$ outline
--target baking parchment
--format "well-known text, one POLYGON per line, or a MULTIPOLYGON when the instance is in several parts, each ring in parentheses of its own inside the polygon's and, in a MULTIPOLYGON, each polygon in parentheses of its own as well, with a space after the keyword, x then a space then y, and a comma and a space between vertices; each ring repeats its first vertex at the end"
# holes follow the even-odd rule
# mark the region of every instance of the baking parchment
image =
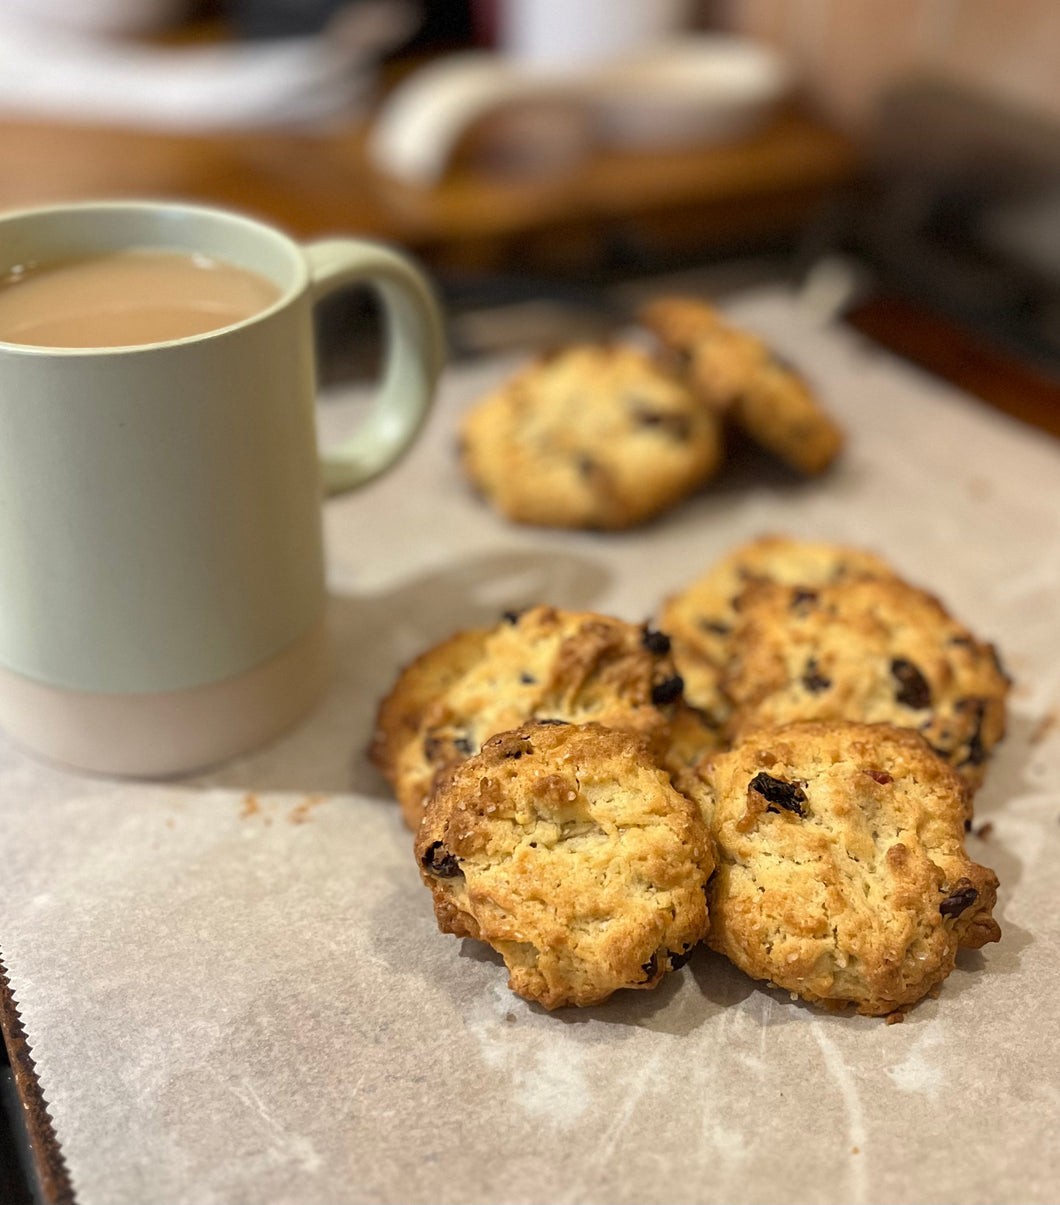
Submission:
MULTIPOLYGON (((452 453, 458 412, 515 366, 511 359, 450 371, 424 438, 391 475, 325 508, 336 676, 329 698, 303 726, 269 748, 198 779, 149 786, 68 775, 0 742, 0 946, 74 1186, 81 1205, 387 1202, 1048 1202, 1060 1186, 1060 891, 1060 724, 1051 723, 1060 705, 1060 445, 891 358, 847 331, 814 325, 785 294, 770 289, 742 297, 730 310, 808 372, 850 433, 850 448, 832 475, 804 483, 745 455, 701 494, 648 528, 613 535, 514 528, 490 512, 462 482, 452 453), (625 992, 602 1007, 548 1014, 509 993, 502 963, 487 948, 439 934, 396 807, 363 755, 377 701, 403 662, 457 628, 495 620, 500 610, 539 601, 604 610, 638 622, 730 546, 765 531, 860 544, 879 551, 1001 650, 1016 681, 1010 729, 979 796, 970 853, 999 872, 1002 943, 962 956, 939 996, 914 1007, 903 1024, 823 1014, 753 982, 704 949, 654 992, 625 992)), ((325 440, 356 420, 364 401, 354 393, 321 404, 325 440)))

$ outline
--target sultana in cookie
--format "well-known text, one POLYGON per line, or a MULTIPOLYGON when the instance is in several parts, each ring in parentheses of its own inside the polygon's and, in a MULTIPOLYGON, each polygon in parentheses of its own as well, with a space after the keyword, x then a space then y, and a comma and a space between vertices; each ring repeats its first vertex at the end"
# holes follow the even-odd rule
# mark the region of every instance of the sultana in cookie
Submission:
POLYGON ((687 388, 636 348, 615 346, 579 346, 539 360, 471 409, 463 421, 461 443, 463 467, 471 480, 496 509, 513 521, 547 526, 619 529, 648 520, 689 495, 714 473, 720 458, 719 421, 704 410, 687 388))
POLYGON ((716 845, 717 868, 708 888, 711 928, 709 943, 748 974, 830 1007, 853 1006, 862 1014, 883 1015, 909 1007, 943 981, 953 968, 958 946, 977 948, 1001 937, 992 915, 998 882, 993 872, 969 860, 963 848, 964 788, 954 772, 913 732, 882 725, 805 723, 755 733, 730 752, 716 755, 701 767, 703 805, 716 845))
POLYGON ((450 772, 430 801, 416 844, 416 855, 442 931, 487 942, 505 958, 511 990, 548 1008, 597 1005, 620 988, 654 988, 669 970, 677 969, 708 930, 704 887, 713 867, 709 834, 695 804, 674 789, 640 737, 592 724, 574 725, 535 723, 490 739, 479 753, 450 772))
POLYGON ((721 722, 728 715, 728 705, 720 689, 720 679, 729 656, 731 633, 736 622, 739 596, 751 581, 770 580, 793 586, 815 587, 855 576, 894 577, 893 569, 883 560, 869 552, 854 548, 767 535, 731 551, 705 574, 665 601, 659 622, 662 629, 672 638, 675 661, 684 680, 686 700, 721 722))
POLYGON ((840 449, 843 436, 799 372, 774 353, 761 340, 724 322, 715 308, 694 298, 662 298, 644 307, 639 319, 672 353, 686 380, 715 413, 730 417, 761 446, 794 469, 807 474, 819 473, 828 467, 840 449))
POLYGON ((981 784, 990 751, 1004 734, 1008 682, 992 646, 979 641, 946 612, 939 600, 895 578, 851 578, 813 589, 762 581, 751 583, 742 594, 722 685, 734 708, 727 727, 735 740, 747 729, 804 720, 881 722, 918 730, 935 751, 951 763, 972 792, 981 784))
POLYGON ((683 703, 683 682, 674 667, 669 640, 662 633, 603 615, 538 606, 519 614, 510 611, 495 628, 460 633, 425 653, 405 669, 380 707, 370 757, 394 788, 409 828, 418 829, 425 802, 438 774, 478 751, 488 738, 538 717, 579 722, 593 721, 643 734, 663 761, 676 772, 717 744, 717 734, 683 703))

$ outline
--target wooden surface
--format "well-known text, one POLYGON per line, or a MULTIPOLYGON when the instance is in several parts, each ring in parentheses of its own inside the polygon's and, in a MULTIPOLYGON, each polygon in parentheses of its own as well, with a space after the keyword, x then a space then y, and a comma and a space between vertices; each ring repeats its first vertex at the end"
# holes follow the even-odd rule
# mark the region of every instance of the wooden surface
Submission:
POLYGON ((594 152, 564 171, 537 178, 503 178, 461 158, 437 187, 424 190, 383 178, 368 164, 364 123, 315 134, 256 132, 187 136, 17 121, 0 121, 0 209, 102 197, 169 197, 233 207, 272 221, 302 239, 341 231, 396 241, 429 258, 491 264, 521 241, 558 228, 603 232, 609 225, 642 218, 655 221, 672 214, 686 237, 699 219, 704 240, 737 235, 763 226, 792 229, 804 219, 809 207, 852 178, 858 160, 852 143, 795 106, 783 112, 757 135, 733 145, 652 152, 594 152))
POLYGON ((987 337, 974 333, 906 298, 882 294, 869 298, 846 317, 850 324, 875 341, 942 378, 1024 422, 1060 437, 1060 375, 1048 375, 1045 370, 1021 361, 987 337))

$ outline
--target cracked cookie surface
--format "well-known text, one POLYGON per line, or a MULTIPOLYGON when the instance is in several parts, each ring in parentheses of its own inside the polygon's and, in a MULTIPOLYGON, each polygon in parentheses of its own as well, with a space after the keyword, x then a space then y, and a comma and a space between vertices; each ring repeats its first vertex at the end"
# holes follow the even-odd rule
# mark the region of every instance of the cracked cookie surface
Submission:
POLYGON ((438 775, 479 750, 488 738, 536 718, 598 723, 639 733, 647 738, 653 751, 675 773, 718 744, 717 733, 683 702, 683 683, 674 666, 669 639, 661 633, 600 614, 539 606, 509 614, 494 628, 463 632, 426 652, 403 671, 379 710, 370 757, 394 787, 409 828, 418 829, 426 800, 438 775))
POLYGON ((727 725, 734 741, 750 728, 807 720, 885 723, 918 730, 931 747, 953 765, 971 792, 981 784, 990 752, 1004 734, 1008 681, 992 646, 979 641, 949 614, 936 598, 895 578, 852 578, 813 589, 764 581, 752 582, 743 593, 721 686, 735 707, 727 725))
POLYGON ((737 622, 739 596, 752 581, 767 580, 793 586, 816 587, 857 576, 891 577, 895 573, 881 557, 857 548, 768 535, 734 549, 690 585, 666 600, 660 616, 660 627, 672 638, 674 658, 685 682, 686 699, 721 723, 730 711, 719 684, 729 657, 732 631, 737 622))
POLYGON ((699 404, 687 387, 634 347, 588 345, 570 348, 540 359, 467 411, 461 429, 462 464, 468 476, 492 505, 513 521, 548 526, 617 529, 640 523, 664 511, 697 489, 718 467, 721 451, 719 422, 699 404))
POLYGON ((451 770, 430 800, 416 844, 416 855, 442 931, 487 942, 505 958, 511 990, 548 1008, 599 1004, 620 988, 654 988, 669 970, 677 969, 708 930, 705 885, 713 867, 709 833, 696 805, 674 789, 639 737, 595 724, 530 724, 490 739, 480 753, 451 770))
POLYGON ((812 1002, 878 1016, 902 1010, 939 985, 953 968, 958 946, 977 948, 1001 937, 992 913, 998 884, 994 872, 971 861, 964 851, 964 788, 954 772, 913 732, 882 725, 804 723, 755 733, 729 753, 714 755, 698 769, 703 789, 698 797, 715 841, 717 868, 708 888, 711 928, 709 944, 754 978, 769 981, 812 1002))
POLYGON ((757 444, 799 472, 813 474, 823 471, 834 459, 843 444, 841 431, 822 406, 802 375, 758 338, 727 323, 713 306, 693 298, 673 297, 657 299, 643 308, 639 319, 673 355, 675 365, 708 408, 735 421, 757 444))

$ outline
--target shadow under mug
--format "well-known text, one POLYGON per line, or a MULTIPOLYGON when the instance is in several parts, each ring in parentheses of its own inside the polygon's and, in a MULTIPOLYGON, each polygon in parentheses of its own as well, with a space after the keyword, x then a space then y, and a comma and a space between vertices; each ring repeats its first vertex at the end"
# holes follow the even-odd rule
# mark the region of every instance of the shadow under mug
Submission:
POLYGON ((0 215, 0 267, 53 262, 135 248, 196 252, 254 271, 278 286, 280 299, 249 319, 203 334, 150 345, 66 349, 0 342, 0 726, 28 749, 80 769, 133 776, 165 776, 209 765, 260 745, 297 721, 321 695, 328 679, 321 493, 357 488, 391 466, 415 439, 429 408, 444 359, 443 321, 429 284, 406 256, 355 238, 299 244, 267 225, 228 212, 183 204, 118 202, 53 207, 0 215), (376 400, 366 420, 348 442, 317 460, 313 303, 326 293, 356 281, 376 289, 386 319, 387 353, 376 400))

